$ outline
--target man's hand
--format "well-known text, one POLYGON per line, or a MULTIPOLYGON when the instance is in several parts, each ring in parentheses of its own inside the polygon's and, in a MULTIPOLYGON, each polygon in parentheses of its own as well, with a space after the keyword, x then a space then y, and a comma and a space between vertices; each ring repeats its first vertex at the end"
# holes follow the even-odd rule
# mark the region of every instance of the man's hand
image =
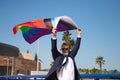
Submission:
POLYGON ((53 37, 56 38, 57 31, 56 28, 52 28, 53 37))
POLYGON ((80 28, 77 28, 76 33, 77 31, 77 36, 80 37, 81 37, 81 34, 82 32, 80 28))

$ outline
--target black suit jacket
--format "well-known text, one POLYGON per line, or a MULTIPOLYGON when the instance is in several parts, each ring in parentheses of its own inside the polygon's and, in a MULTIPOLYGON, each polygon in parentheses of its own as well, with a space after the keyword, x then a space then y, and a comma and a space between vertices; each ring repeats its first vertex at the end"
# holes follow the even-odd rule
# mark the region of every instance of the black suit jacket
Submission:
MULTIPOLYGON (((54 60, 54 64, 50 70, 49 71, 47 75, 45 80, 57 80, 56 70, 59 69, 62 64, 63 61, 65 56, 60 53, 57 49, 57 40, 55 39, 56 40, 51 39, 52 45, 52 56, 54 60)), ((77 38, 76 43, 72 51, 70 51, 68 56, 72 58, 74 63, 75 71, 75 80, 80 80, 80 76, 77 70, 76 64, 74 60, 75 57, 77 53, 80 46, 81 38, 77 38)))

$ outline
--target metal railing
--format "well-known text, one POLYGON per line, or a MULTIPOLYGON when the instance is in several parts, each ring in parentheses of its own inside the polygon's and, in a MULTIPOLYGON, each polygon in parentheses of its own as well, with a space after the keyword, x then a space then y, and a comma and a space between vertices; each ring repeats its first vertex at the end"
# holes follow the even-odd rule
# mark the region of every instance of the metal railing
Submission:
MULTIPOLYGON (((47 75, 16 75, 12 76, 0 76, 0 80, 44 80, 46 76, 47 75)), ((80 74, 80 76, 81 80, 88 79, 92 79, 96 80, 103 79, 113 79, 114 80, 115 79, 120 80, 120 74, 80 74)))
POLYGON ((92 79, 96 80, 103 79, 114 79, 112 80, 116 79, 120 80, 120 74, 80 74, 80 77, 83 79, 92 79))

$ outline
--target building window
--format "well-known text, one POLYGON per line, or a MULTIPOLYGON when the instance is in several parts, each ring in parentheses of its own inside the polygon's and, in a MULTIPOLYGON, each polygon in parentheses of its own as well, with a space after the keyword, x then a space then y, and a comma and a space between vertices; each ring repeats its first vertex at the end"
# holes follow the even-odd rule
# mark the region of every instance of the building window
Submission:
POLYGON ((31 71, 27 70, 27 74, 30 74, 30 72, 31 71))
POLYGON ((7 75, 7 66, 0 66, 0 75, 7 75))
POLYGON ((20 70, 18 70, 17 69, 16 74, 19 74, 20 72, 20 70))

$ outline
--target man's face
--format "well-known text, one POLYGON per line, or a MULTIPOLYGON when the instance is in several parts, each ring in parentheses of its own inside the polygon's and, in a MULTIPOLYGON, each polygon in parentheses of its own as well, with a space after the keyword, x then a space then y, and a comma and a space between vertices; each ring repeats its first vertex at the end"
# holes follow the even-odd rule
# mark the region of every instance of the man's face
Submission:
POLYGON ((64 55, 68 55, 69 51, 69 46, 67 45, 62 45, 61 50, 61 51, 64 55))

